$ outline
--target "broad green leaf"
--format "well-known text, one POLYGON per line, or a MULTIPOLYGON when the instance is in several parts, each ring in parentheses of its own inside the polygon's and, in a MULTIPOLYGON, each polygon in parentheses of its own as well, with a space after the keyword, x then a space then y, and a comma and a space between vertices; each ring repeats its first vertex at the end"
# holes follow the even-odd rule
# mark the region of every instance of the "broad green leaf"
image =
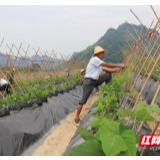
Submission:
POLYGON ((160 109, 158 105, 154 104, 150 105, 147 109, 149 113, 155 112, 156 113, 160 113, 160 109))
POLYGON ((99 140, 88 140, 90 141, 86 141, 78 146, 78 148, 77 146, 74 150, 76 154, 76 156, 100 156, 101 154, 101 148, 102 150, 101 144, 99 140))
POLYGON ((80 126, 77 126, 78 129, 82 135, 93 135, 93 131, 89 130, 87 130, 87 129, 80 126))
POLYGON ((93 131, 91 130, 87 130, 87 129, 80 126, 77 126, 77 127, 81 134, 81 136, 85 141, 93 139, 97 139, 95 138, 97 137, 93 136, 93 131))
POLYGON ((81 135, 82 138, 86 141, 90 140, 94 140, 98 138, 92 135, 81 135))
POLYGON ((125 109, 124 112, 126 114, 132 117, 133 119, 135 117, 134 113, 129 109, 125 109))
POLYGON ((135 116, 133 112, 129 109, 127 107, 127 109, 120 111, 121 110, 117 111, 116 115, 117 114, 119 116, 123 115, 121 114, 126 114, 131 117, 134 118, 135 116))
POLYGON ((102 133, 107 131, 112 132, 116 134, 120 133, 119 132, 119 127, 120 123, 118 122, 111 122, 109 121, 105 118, 104 117, 101 123, 102 125, 99 129, 96 134, 96 137, 99 138, 102 133))
POLYGON ((102 118, 101 121, 101 126, 106 124, 110 122, 107 118, 102 118))
POLYGON ((114 133, 117 134, 119 133, 119 127, 120 123, 118 122, 108 121, 107 122, 104 118, 102 121, 102 127, 100 127, 106 130, 114 133), (106 121, 107 123, 104 122, 106 121))
POLYGON ((93 119, 90 125, 92 127, 96 128, 96 127, 100 126, 100 121, 101 123, 102 119, 100 119, 97 117, 94 119, 93 119))
POLYGON ((147 106, 146 102, 142 101, 139 101, 137 105, 136 105, 134 109, 137 113, 139 111, 147 108, 147 106))
POLYGON ((120 133, 121 133, 126 130, 131 130, 131 129, 128 125, 120 124, 119 127, 120 133))
POLYGON ((102 143, 102 148, 106 155, 107 156, 112 156, 117 154, 121 152, 122 151, 126 151, 127 149, 127 147, 121 136, 117 134, 109 132, 110 131, 107 131, 105 132, 100 135, 100 139, 102 143))
POLYGON ((123 140, 127 146, 127 150, 124 152, 122 152, 122 155, 125 156, 136 156, 137 149, 136 146, 136 137, 133 131, 131 130, 125 130, 120 134, 123 139, 123 140))
POLYGON ((98 108, 98 110, 99 108, 102 112, 104 107, 102 104, 103 103, 99 103, 98 108))
POLYGON ((105 128, 101 128, 103 127, 99 128, 96 134, 96 136, 99 140, 100 135, 106 131, 108 130, 105 128))
POLYGON ((136 113, 136 118, 141 121, 153 121, 154 119, 154 117, 150 116, 148 111, 145 109, 143 109, 139 111, 136 113))

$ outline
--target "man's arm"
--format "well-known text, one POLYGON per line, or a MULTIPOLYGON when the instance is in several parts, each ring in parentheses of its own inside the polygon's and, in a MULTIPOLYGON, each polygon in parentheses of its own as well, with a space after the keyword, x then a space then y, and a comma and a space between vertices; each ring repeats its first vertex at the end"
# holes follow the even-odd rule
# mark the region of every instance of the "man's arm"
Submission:
POLYGON ((120 72, 120 69, 116 69, 104 68, 103 70, 107 72, 113 73, 118 72, 120 72))
POLYGON ((100 64, 100 66, 112 68, 126 68, 126 65, 124 64, 113 64, 104 62, 100 64))

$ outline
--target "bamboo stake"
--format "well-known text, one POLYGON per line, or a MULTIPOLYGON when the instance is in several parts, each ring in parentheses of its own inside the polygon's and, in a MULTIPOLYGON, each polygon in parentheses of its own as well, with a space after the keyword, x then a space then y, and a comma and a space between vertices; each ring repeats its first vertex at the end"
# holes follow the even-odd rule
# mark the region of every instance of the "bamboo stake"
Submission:
MULTIPOLYGON (((147 58, 143 64, 139 73, 138 72, 138 76, 137 76, 135 81, 132 87, 127 99, 123 108, 124 109, 128 100, 130 95, 132 91, 134 86, 135 86, 136 82, 137 81, 140 74, 142 70, 143 69, 146 62, 148 58, 147 56, 147 58)), ((147 48, 144 48, 145 50, 141 58, 139 63, 138 64, 136 68, 138 67, 140 62, 141 62, 143 57, 145 56, 147 48)), ((150 55, 152 51, 154 47, 152 47, 152 49, 150 53, 150 55)), ((150 41, 149 45, 151 43, 150 41)), ((148 38, 148 40, 149 40, 149 39, 148 38)), ((147 42, 148 42, 148 41, 147 40, 147 42)), ((147 46, 147 43, 146 44, 147 46)), ((155 45, 154 44, 154 46, 155 46, 155 45)), ((149 46, 148 47, 149 49, 149 46)), ((132 70, 132 72, 133 72, 133 71, 132 70)), ((131 104, 131 103, 130 102, 130 104, 131 104)), ((124 118, 124 117, 123 116, 123 118, 124 118)))
MULTIPOLYGON (((131 11, 141 24, 146 31, 147 31, 147 30, 139 19, 132 10, 131 11)), ((156 25, 154 29, 157 28, 159 21, 158 19, 158 23, 157 21, 156 25)), ((151 40, 152 38, 153 42, 155 42, 154 39, 153 40, 151 35, 151 40)), ((157 43, 156 46, 158 47, 157 43)))
MULTIPOLYGON (((20 53, 20 49, 18 50, 15 44, 14 45, 18 52, 17 57, 18 59, 22 59, 18 57, 18 55, 19 53, 22 58, 22 55, 20 53)), ((26 53, 27 51, 28 53, 29 46, 31 45, 28 45, 26 53)), ((25 64, 27 65, 28 68, 28 64, 25 60, 25 64)), ((21 46, 20 47, 24 52, 25 54, 25 52, 21 46)), ((24 58, 23 56, 23 59, 26 58, 26 54, 24 58)), ((22 43, 21 42, 21 44, 22 44, 22 43)), ((22 65, 21 64, 21 66, 22 66, 22 65)))
MULTIPOLYGON (((22 50, 25 54, 25 55, 22 60, 23 60, 23 63, 25 62, 26 66, 27 64, 27 69, 26 70, 24 69, 23 69, 25 73, 25 78, 24 85, 26 83, 26 79, 27 79, 31 71, 30 72, 31 66, 28 65, 27 61, 30 61, 26 59, 26 53, 27 53, 30 45, 28 45, 28 47, 26 51, 23 51, 25 50, 21 47, 22 50), (29 72, 27 72, 27 70, 28 68, 29 70, 29 72)), ((19 51, 19 53, 22 58, 22 55, 20 53, 19 51)), ((21 68, 22 70, 22 65, 23 65, 22 63, 21 68)), ((15 47, 17 50, 16 46, 15 47)), ((18 58, 18 55, 17 56, 18 58)), ((20 59, 21 59, 21 58, 20 57, 20 59)))
MULTIPOLYGON (((147 83, 154 69, 160 58, 160 55, 159 55, 156 61, 156 62, 153 67, 151 71, 144 84, 139 94, 138 93, 138 97, 134 106, 132 110, 133 111, 134 111, 134 107, 138 104, 139 99, 147 83)), ((127 122, 127 126, 128 125, 131 118, 130 116, 127 122)), ((157 49, 157 51, 158 51, 158 50, 157 49)), ((155 52, 155 54, 156 54, 156 53, 155 52)))
MULTIPOLYGON (((23 72, 22 73, 20 72, 19 72, 21 76, 23 81, 25 82, 25 77, 21 74, 24 72, 25 72, 26 75, 26 72, 24 68, 22 67, 23 63, 22 66, 19 61, 17 61, 20 66, 20 67, 23 72)), ((13 44, 18 52, 18 53, 15 59, 14 64, 15 66, 15 63, 18 57, 18 54, 22 55, 20 53, 20 48, 21 50, 22 42, 20 46, 18 50, 15 44, 13 44)), ((14 54, 13 53, 13 55, 14 55, 14 54)))
MULTIPOLYGON (((34 58, 33 60, 27 55, 28 49, 26 53, 24 50, 23 51, 25 52, 25 54, 30 60, 32 64, 32 66, 30 67, 30 72, 33 73, 31 72, 31 67, 33 69, 34 66, 34 63, 36 61, 36 62, 39 62, 39 61, 35 60, 36 56, 34 58)), ((34 50, 35 51, 36 55, 37 55, 40 48, 39 47, 37 51, 34 50)), ((39 84, 40 84, 40 80, 38 76, 36 78, 37 79, 39 84)), ((34 80, 32 85, 34 85, 34 80)), ((40 68, 38 69, 39 72, 40 68)), ((33 70, 33 71, 35 71, 33 70)), ((35 77, 34 78, 35 79, 35 77)), ((34 49, 34 48, 33 48, 34 49)), ((29 75, 29 74, 28 74, 29 75)))
MULTIPOLYGON (((27 51, 26 51, 22 48, 21 48, 25 54, 25 58, 23 59, 27 64, 27 65, 29 68, 29 73, 27 75, 27 79, 28 77, 32 72, 31 73, 31 69, 33 66, 33 62, 31 61, 35 61, 36 55, 33 60, 29 57, 27 53, 28 52, 28 48, 29 48, 28 46, 27 51), (30 67, 26 61, 28 61, 32 63, 32 65, 30 67), (27 59, 26 60, 26 58, 27 58, 27 59)), ((30 45, 29 44, 29 46, 30 46, 30 45)), ((38 54, 38 51, 37 52, 38 54)), ((30 78, 31 78, 31 77, 30 76, 30 78)))
MULTIPOLYGON (((14 76, 14 81, 15 83, 18 87, 23 95, 24 95, 24 93, 20 86, 18 84, 16 80, 15 81, 15 77, 14 76)), ((13 46, 13 43, 11 48, 10 49, 7 43, 7 47, 9 48, 11 54, 13 46)), ((11 62, 13 61, 9 58, 11 61, 11 62)), ((9 72, 10 76, 12 75, 10 74, 9 72)), ((9 56, 10 58, 10 53, 9 56)))
MULTIPOLYGON (((43 71, 45 71, 44 73, 41 73, 40 76, 41 78, 41 74, 42 74, 42 77, 45 77, 46 75, 46 70, 47 70, 46 67, 47 63, 48 64, 45 59, 45 57, 46 55, 43 56, 42 52, 39 50, 42 57, 42 61, 44 61, 44 63, 42 63, 44 68, 43 67, 43 71), (44 64, 46 63, 46 65, 44 64)), ((38 56, 41 62, 41 58, 38 54, 38 56)), ((48 57, 48 56, 47 55, 47 57, 48 57)))
MULTIPOLYGON (((155 51, 154 47, 153 50, 155 51)), ((136 34, 137 34, 137 33, 136 32, 136 34)), ((146 40, 145 39, 145 41, 146 41, 146 40)), ((148 42, 148 41, 147 40, 147 42, 148 42)), ((154 62, 155 62, 155 61, 154 60, 154 62)))
MULTIPOLYGON (((19 70, 17 70, 17 71, 20 75, 23 80, 24 80, 24 79, 19 70)), ((9 48, 8 44, 6 44, 9 49, 10 51, 10 46, 9 48)), ((11 49, 11 53, 14 55, 12 50, 11 49)), ((11 58, 10 61, 12 62, 11 58)), ((13 46, 13 45, 12 44, 12 46, 13 46)), ((21 45, 20 44, 20 46, 21 46, 21 45)), ((19 61, 18 62, 19 64, 19 61)), ((14 79, 15 81, 15 78, 14 79)))
MULTIPOLYGON (((39 55, 38 56, 38 52, 36 52, 36 51, 33 47, 33 51, 34 50, 36 54, 34 58, 35 61, 35 59, 37 55, 39 59, 38 62, 41 62, 41 59, 39 55)), ((40 84, 42 84, 42 82, 40 78, 41 78, 42 73, 38 73, 40 74, 37 76, 37 78, 40 84)), ((37 51, 39 51, 41 54, 40 48, 40 46, 37 51)), ((40 71, 42 70, 41 67, 37 70, 40 71)), ((32 65, 33 67, 34 65, 33 66, 34 62, 34 60, 32 65)), ((42 63, 44 67, 45 67, 44 64, 44 63, 42 63)), ((43 57, 43 61, 45 62, 44 59, 43 57)), ((43 76, 42 75, 42 77, 43 77, 43 76)))
MULTIPOLYGON (((51 63, 50 62, 49 68, 51 68, 52 67, 54 63, 51 63)), ((50 79, 51 77, 52 82, 54 82, 54 79, 51 75, 50 79)), ((51 54, 51 55, 52 57, 52 55, 54 51, 54 49, 51 54)), ((52 59, 51 57, 51 62, 52 62, 53 57, 52 59)), ((48 53, 48 56, 49 54, 46 50, 46 53, 48 53)), ((53 60, 53 62, 54 62, 54 61, 53 60)))
MULTIPOLYGON (((136 32, 137 36, 139 34, 137 30, 136 32)), ((154 47, 153 50, 154 51, 155 51, 154 47)), ((144 41, 146 41, 145 38, 144 41)), ((131 32, 130 34, 132 35, 131 32)), ((134 38, 133 35, 132 37, 134 38)), ((155 64, 155 59, 154 62, 155 64)), ((158 67, 160 70, 159 66, 158 67)), ((134 28, 134 27, 133 26, 133 28, 134 28)), ((159 30, 159 29, 158 28, 158 30, 159 30)), ((158 34, 158 31, 157 32, 158 34)), ((144 44, 143 45, 144 47, 144 44)))
POLYGON ((151 4, 150 6, 152 9, 158 21, 159 21, 159 19, 153 7, 152 6, 151 4))
POLYGON ((1 47, 3 43, 4 39, 3 37, 1 44, 0 43, 0 47, 1 47))
MULTIPOLYGON (((45 70, 47 70, 47 72, 44 72, 48 74, 48 67, 47 69, 48 62, 51 58, 52 54, 49 56, 49 57, 47 62, 45 66, 44 65, 45 70)), ((43 54, 41 52, 40 50, 40 52, 43 57, 43 54)), ((46 56, 48 57, 45 52, 44 51, 45 55, 46 56)), ((46 74, 43 75, 43 76, 44 77, 46 74)), ((43 59, 44 61, 44 58, 43 59)))
MULTIPOLYGON (((54 55, 58 63, 58 65, 60 65, 60 61, 58 59, 56 55, 57 53, 54 54, 54 55)), ((57 67, 58 70, 56 71, 59 71, 59 69, 57 67)))
MULTIPOLYGON (((160 85, 159 85, 157 90, 151 103, 152 104, 154 104, 157 98, 158 94, 160 90, 160 85)), ((145 122, 144 121, 142 122, 141 123, 136 133, 136 135, 138 135, 142 127, 145 122)))
MULTIPOLYGON (((137 77, 139 77, 139 75, 146 62, 148 58, 148 56, 145 61, 142 66, 142 67, 136 78, 137 81, 138 78, 137 77)), ((133 101, 133 99, 134 99, 136 94, 134 94, 134 95, 131 102, 130 103, 128 107, 129 108, 133 101)), ((135 81, 128 96, 128 98, 129 98, 131 91, 132 91, 135 84, 135 81)), ((153 56, 152 61, 151 59, 149 66, 148 64, 147 72, 148 70, 148 69, 151 64, 154 57, 153 56)), ((143 81, 142 80, 137 90, 138 91, 143 81)), ((128 100, 129 99, 127 99, 125 104, 123 108, 124 109, 126 104, 128 100)), ((124 119, 124 118, 126 114, 125 113, 122 119, 124 119)), ((154 55, 155 56, 158 50, 158 48, 156 52, 154 55)), ((152 51, 151 49, 150 53, 150 55, 152 51)), ((159 37, 157 40, 158 42, 159 37)), ((143 78, 144 80, 144 75, 143 78)), ((156 62, 155 64, 157 64, 156 62)), ((148 81, 147 79, 146 81, 148 81)), ((151 73, 150 72, 150 74, 151 74, 151 73)), ((145 83, 146 83, 146 82, 145 81, 145 83)), ((144 87, 144 86, 143 85, 143 87, 144 87)), ((141 95, 141 94, 140 93, 140 95, 141 95)), ((140 99, 140 96, 139 97, 140 99)))
MULTIPOLYGON (((135 74, 132 68, 131 76, 130 74, 131 77, 132 73, 134 73, 133 78, 135 75, 135 74)), ((122 102, 121 100, 121 104, 122 104, 125 97, 124 95, 122 102)), ((127 100, 126 101, 127 104, 128 99, 130 95, 129 93, 127 100)), ((123 108, 124 110, 126 103, 123 108)), ((131 89, 130 93, 131 93, 132 89, 131 89)), ((132 82, 133 81, 129 82, 132 83, 132 82)), ((125 95, 127 95, 126 93, 125 95)), ((138 78, 137 77, 137 79, 138 79, 138 78)), ((137 80, 136 79, 136 81, 137 81, 137 80)), ((135 81, 135 83, 136 83, 136 82, 135 81)), ((127 84, 128 84, 128 83, 127 82, 127 84)), ((134 86, 134 85, 133 84, 133 86, 134 86)))

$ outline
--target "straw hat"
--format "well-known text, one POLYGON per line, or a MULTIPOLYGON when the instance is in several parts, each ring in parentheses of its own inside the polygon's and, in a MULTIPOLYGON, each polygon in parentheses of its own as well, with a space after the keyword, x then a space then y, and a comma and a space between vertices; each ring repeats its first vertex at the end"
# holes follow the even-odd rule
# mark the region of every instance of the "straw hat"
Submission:
POLYGON ((86 69, 81 69, 80 73, 84 72, 85 70, 86 69))
POLYGON ((100 46, 96 46, 94 50, 94 53, 92 57, 93 57, 99 53, 104 52, 104 54, 107 54, 108 52, 108 50, 105 50, 101 47, 100 46))
POLYGON ((15 73, 15 68, 13 68, 12 69, 15 73))

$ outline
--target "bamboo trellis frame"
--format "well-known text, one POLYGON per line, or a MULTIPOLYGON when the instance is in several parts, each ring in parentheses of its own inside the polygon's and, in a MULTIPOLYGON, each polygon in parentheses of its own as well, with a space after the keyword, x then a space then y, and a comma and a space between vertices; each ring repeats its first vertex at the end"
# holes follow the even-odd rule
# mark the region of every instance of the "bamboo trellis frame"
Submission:
MULTIPOLYGON (((137 72, 138 76, 137 74, 136 80, 134 80, 134 84, 130 83, 133 85, 125 85, 125 87, 131 88, 131 90, 126 100, 125 98, 126 96, 126 94, 123 98, 121 102, 121 105, 125 99, 125 104, 123 107, 124 110, 128 101, 129 95, 130 97, 131 92, 135 85, 137 80, 141 73, 142 69, 146 70, 145 71, 145 73, 142 77, 141 82, 136 91, 138 94, 138 97, 133 107, 132 112, 134 111, 134 107, 138 104, 138 102, 147 83, 150 78, 152 73, 155 69, 156 65, 159 69, 159 65, 158 62, 160 62, 160 56, 158 53, 159 49, 160 51, 160 46, 157 45, 157 43, 160 37, 160 35, 158 36, 157 35, 158 32, 160 28, 159 29, 160 23, 160 18, 158 18, 158 17, 152 6, 151 7, 157 19, 157 22, 152 32, 149 32, 150 27, 148 30, 147 30, 139 19, 134 13, 131 9, 131 11, 140 23, 141 25, 141 31, 140 33, 131 25, 127 22, 132 28, 135 32, 138 38, 138 41, 128 30, 127 35, 127 37, 125 37, 128 43, 128 47, 129 45, 130 49, 134 49, 134 44, 136 44, 138 42, 141 42, 145 41, 147 43, 140 43, 142 44, 138 43, 139 46, 139 52, 137 49, 136 53, 137 51, 136 55, 139 56, 130 62, 133 63, 130 65, 134 68, 131 69, 131 75, 135 76, 135 72, 133 71, 137 71, 138 67, 141 68, 139 72, 137 72), (146 79, 142 87, 140 92, 138 93, 138 91, 145 77, 146 77, 146 79), (142 32, 142 27, 144 30, 145 33, 146 31, 146 35, 145 36, 141 34, 142 32), (149 60, 149 64, 146 64, 147 60, 150 56, 151 57, 149 60), (142 62, 143 58, 147 59, 142 64, 139 63, 142 62), (151 55, 152 51, 154 51, 154 55, 151 55), (149 71, 149 75, 145 74, 148 72, 146 71, 149 71), (158 37, 155 41, 155 36, 157 36, 158 37), (149 46, 153 47, 149 50, 149 46), (146 40, 146 37, 148 37, 148 40, 146 40), (140 37, 142 40, 140 41, 140 37), (143 66, 147 66, 146 68, 143 66), (155 33, 156 30, 156 35, 155 33)), ((128 59, 126 58, 129 58, 133 57, 134 54, 130 54, 129 55, 127 50, 123 48, 122 50, 124 57, 125 58, 123 62, 126 62, 127 66, 128 64, 128 59), (128 53, 128 57, 126 56, 124 56, 127 55, 128 53)), ((155 120, 155 125, 151 133, 151 134, 155 134, 156 131, 160 123, 160 118, 159 118, 155 120)), ((155 103, 155 101, 157 98, 158 94, 160 90, 160 85, 159 85, 157 90, 151 103, 151 104, 155 103)), ((139 126, 139 127, 136 133, 138 135, 143 126, 144 122, 142 122, 139 126)), ((147 148, 148 147, 143 147, 143 149, 140 155, 143 156, 147 148)), ((128 125, 130 121, 131 118, 129 117, 126 124, 128 125)), ((129 108, 133 101, 131 101, 128 108, 129 108)), ((131 100, 135 99, 135 93, 134 96, 131 100)), ((125 117, 125 113, 124 116, 121 118, 124 119, 125 117)), ((151 24, 152 26, 153 22, 153 20, 151 24)))
MULTIPOLYGON (((141 65, 141 62, 146 53, 146 52, 143 53, 143 51, 145 51, 145 47, 142 49, 142 52, 140 54, 141 57, 140 57, 140 60, 139 63, 136 66, 134 65, 132 66, 133 68, 131 69, 132 71, 131 71, 131 74, 134 72, 134 70, 137 70, 138 67, 139 66, 141 65), (142 53, 143 53, 143 54, 142 53)), ((131 90, 133 90, 133 88, 135 85, 137 80, 137 81, 140 74, 139 73, 135 81, 133 86, 132 86, 131 90)), ((134 57, 132 61, 133 64, 135 64, 137 62, 137 58, 135 59, 134 57)), ((141 69, 142 70, 144 67, 143 63, 142 66, 141 66, 142 68, 141 69)), ((150 28, 153 23, 153 20, 150 26, 150 28)), ((134 77, 135 76, 135 72, 132 77, 134 77)), ((148 46, 151 44, 151 41, 148 46)), ((141 48, 142 46, 140 46, 141 48)), ((147 46, 147 43, 146 43, 147 46)), ((129 96, 128 97, 129 98, 129 96)), ((125 104, 125 105, 127 105, 125 104)), ((149 39, 148 40, 149 40, 149 39)), ((147 41, 148 42, 148 41, 147 41)), ((142 42, 141 42, 142 43, 142 42)), ((140 71, 141 72, 141 71, 140 71)), ((131 76, 131 75, 130 75, 131 76)), ((122 103, 121 104, 122 104, 122 103)), ((125 106, 124 107, 125 107, 125 106)))
MULTIPOLYGON (((53 49, 51 54, 49 54, 48 51, 41 53, 40 46, 36 51, 33 47, 33 51, 35 52, 35 56, 31 59, 28 54, 29 52, 29 44, 26 50, 24 50, 21 43, 19 47, 18 47, 13 43, 10 48, 8 44, 6 44, 9 51, 8 53, 0 55, 1 56, 5 57, 7 61, 7 63, 0 61, 1 66, 0 71, 0 78, 3 78, 7 80, 7 81, 11 86, 13 93, 16 93, 15 89, 10 82, 8 82, 6 73, 10 74, 7 69, 10 69, 14 67, 16 71, 13 78, 17 88, 21 91, 22 95, 25 96, 25 94, 23 90, 23 86, 19 83, 20 80, 24 82, 25 85, 27 79, 33 79, 36 77, 38 83, 41 84, 40 79, 49 76, 54 85, 54 77, 55 75, 59 75, 59 73, 64 71, 63 70, 62 65, 67 66, 67 67, 72 65, 72 61, 70 61, 70 60, 72 56, 71 54, 67 55, 63 55, 60 53, 62 61, 57 58, 57 53, 55 53, 53 49), (35 75, 34 64, 38 64, 40 67, 36 68, 37 74, 35 75), (14 53, 13 51, 14 47, 18 53, 14 53), (54 68, 61 68, 56 70, 53 71, 54 68), (37 57, 39 59, 36 59, 36 55, 37 57), (47 57, 47 60, 44 58, 47 57), (41 68, 43 65, 43 69, 41 68), (25 54, 25 56, 22 55, 25 54)), ((4 43, 4 37, 0 44, 0 48, 4 43)), ((4 98, 5 92, 4 93, 0 95, 4 98)), ((35 83, 31 81, 31 82, 32 87, 35 83)), ((73 60, 78 61, 78 58, 73 60)), ((73 66, 76 67, 76 65, 73 66)))

